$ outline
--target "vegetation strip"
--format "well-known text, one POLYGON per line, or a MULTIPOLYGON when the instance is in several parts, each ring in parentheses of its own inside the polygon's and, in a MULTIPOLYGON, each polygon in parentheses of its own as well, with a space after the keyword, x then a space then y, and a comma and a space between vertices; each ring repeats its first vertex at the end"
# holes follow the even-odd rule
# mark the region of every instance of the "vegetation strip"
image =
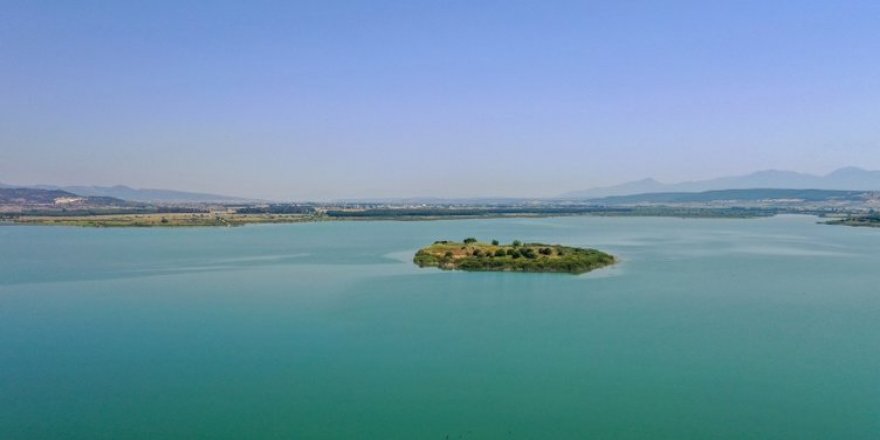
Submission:
POLYGON ((438 241, 416 252, 413 262, 421 267, 436 267, 445 270, 487 271, 550 272, 579 274, 614 264, 617 260, 612 255, 596 250, 541 243, 523 243, 517 240, 503 246, 496 240, 489 243, 480 242, 473 238, 467 238, 462 242, 438 241))
POLYGON ((859 227, 880 227, 880 213, 872 213, 868 215, 858 216, 851 216, 846 218, 835 220, 827 221, 826 224, 833 225, 839 225, 859 227))

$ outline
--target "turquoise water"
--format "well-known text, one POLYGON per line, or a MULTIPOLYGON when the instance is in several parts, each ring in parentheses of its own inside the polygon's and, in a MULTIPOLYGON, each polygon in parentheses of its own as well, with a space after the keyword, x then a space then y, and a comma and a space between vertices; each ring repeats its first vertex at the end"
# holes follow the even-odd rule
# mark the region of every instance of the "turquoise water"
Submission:
POLYGON ((704 220, 570 217, 566 218, 420 222, 352 222, 190 229, 94 229, 0 226, 0 439, 379 438, 383 439, 690 438, 879 438, 880 426, 880 230, 822 226, 809 216, 750 220, 704 220), (616 267, 584 275, 443 272, 415 267, 409 261, 416 248, 438 239, 466 238, 557 242, 608 250, 624 260, 616 267))

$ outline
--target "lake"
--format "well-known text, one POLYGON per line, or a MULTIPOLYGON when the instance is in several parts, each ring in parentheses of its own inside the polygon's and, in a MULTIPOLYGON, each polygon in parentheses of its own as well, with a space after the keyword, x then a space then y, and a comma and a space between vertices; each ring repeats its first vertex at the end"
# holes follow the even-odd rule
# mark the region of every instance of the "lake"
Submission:
POLYGON ((107 229, 0 226, 0 439, 239 439, 250 438, 457 439, 682 438, 880 439, 880 230, 819 225, 813 216, 782 216, 768 219, 699 219, 579 217, 408 222, 334 222, 218 228, 107 229), (595 247, 620 257, 621 264, 584 275, 446 272, 412 265, 414 250, 435 240, 468 238, 518 240, 595 247))

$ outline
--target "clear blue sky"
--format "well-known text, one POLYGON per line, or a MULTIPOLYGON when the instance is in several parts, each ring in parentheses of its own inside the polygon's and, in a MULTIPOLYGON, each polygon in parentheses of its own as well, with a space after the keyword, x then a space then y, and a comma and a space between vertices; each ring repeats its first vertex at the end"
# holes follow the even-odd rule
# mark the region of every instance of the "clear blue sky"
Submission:
POLYGON ((0 3, 0 183, 113 184, 205 191, 284 199, 318 199, 367 196, 547 195, 651 176, 666 181, 690 180, 771 168, 822 173, 847 164, 880 169, 880 1, 629 1, 583 2, 455 1, 366 1, 193 2, 177 1, 11 1, 0 3))

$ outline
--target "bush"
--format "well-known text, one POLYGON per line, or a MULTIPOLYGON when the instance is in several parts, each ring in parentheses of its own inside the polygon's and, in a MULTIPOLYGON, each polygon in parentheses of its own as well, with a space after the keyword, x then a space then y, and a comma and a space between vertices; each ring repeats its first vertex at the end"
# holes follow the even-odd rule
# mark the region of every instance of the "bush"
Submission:
POLYGON ((512 246, 515 247, 520 247, 522 244, 522 242, 518 240, 514 240, 512 243, 512 246))
POLYGON ((469 238, 464 239, 464 243, 468 244, 477 242, 477 239, 472 237, 467 237, 469 238))
POLYGON ((424 249, 417 252, 413 261, 421 267, 432 266, 447 270, 458 268, 468 270, 506 270, 532 272, 561 272, 582 273, 598 267, 613 264, 615 260, 613 256, 591 249, 585 249, 556 247, 539 243, 526 243, 516 248, 510 247, 497 248, 490 252, 481 247, 466 252, 452 251, 447 251, 448 248, 434 249, 424 249), (539 258, 543 255, 566 255, 561 258, 539 258), (455 259, 456 254, 467 257, 455 259))
POLYGON ((499 245, 499 241, 497 240, 492 240, 491 244, 494 246, 498 246, 499 245))

